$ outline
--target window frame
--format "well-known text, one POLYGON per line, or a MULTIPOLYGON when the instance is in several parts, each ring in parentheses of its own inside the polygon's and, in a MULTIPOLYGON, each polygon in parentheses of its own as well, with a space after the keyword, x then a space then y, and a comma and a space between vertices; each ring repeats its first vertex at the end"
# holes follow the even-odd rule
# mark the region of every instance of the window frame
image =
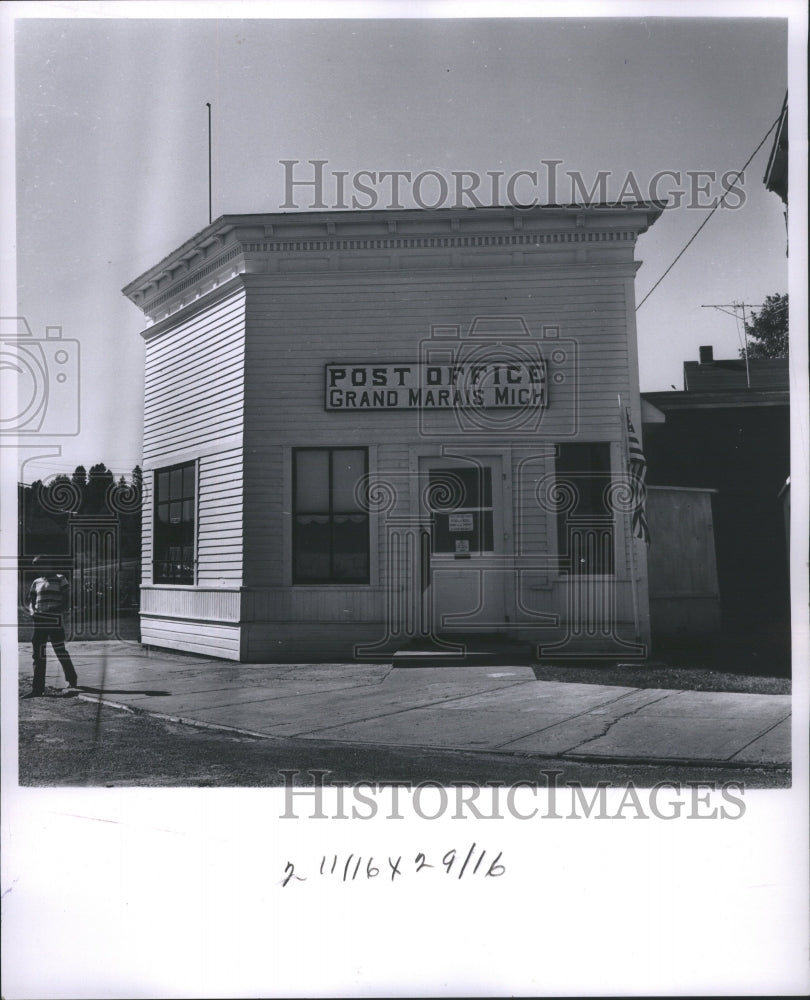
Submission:
MULTIPOLYGON (((199 522, 199 460, 193 459, 154 469, 153 475, 154 499, 151 565, 152 569, 152 584, 162 586, 195 586, 198 578, 197 549, 199 522), (181 489, 180 504, 190 500, 192 506, 191 551, 191 571, 190 578, 169 578, 158 572, 158 566, 170 562, 165 556, 161 557, 158 553, 158 540, 165 529, 160 526, 159 511, 163 503, 167 504, 179 501, 167 499, 161 502, 159 482, 161 474, 171 474, 173 471, 191 469, 193 493, 189 496, 184 493, 181 478, 181 489)), ((170 546, 163 546, 164 552, 170 546)))
POLYGON ((311 445, 291 448, 291 578, 293 586, 355 587, 371 585, 371 519, 369 509, 339 510, 334 509, 334 486, 333 455, 337 452, 360 452, 363 456, 363 470, 359 476, 359 480, 369 475, 369 447, 360 445, 311 445), (366 573, 363 579, 349 579, 335 577, 334 565, 335 557, 334 534, 336 516, 363 516, 365 523, 365 557, 366 573), (299 576, 297 572, 298 533, 300 529, 297 522, 299 516, 327 517, 329 525, 329 578, 299 576), (328 457, 327 482, 329 511, 312 511, 298 512, 298 476, 297 455, 306 452, 326 452, 328 457))
MULTIPOLYGON (((571 511, 560 510, 555 517, 554 537, 556 548, 556 570, 558 577, 574 576, 578 579, 590 578, 596 580, 616 579, 619 575, 617 571, 623 538, 621 527, 622 518, 606 506, 604 514, 576 515, 576 507, 571 511), (569 562, 571 554, 562 542, 568 539, 562 537, 569 522, 575 523, 581 518, 585 524, 589 516, 593 527, 610 527, 611 535, 611 569, 607 572, 594 572, 591 567, 579 573, 569 562)), ((561 474, 560 467, 561 449, 573 447, 605 448, 606 465, 604 469, 596 472, 589 470, 592 476, 604 478, 606 487, 615 480, 614 448, 612 441, 593 440, 581 441, 556 442, 554 458, 554 474, 555 484, 565 480, 565 473, 561 474)))
POLYGON ((432 510, 431 541, 432 555, 436 557, 470 558, 489 557, 496 553, 494 473, 493 467, 482 462, 481 464, 455 465, 427 468, 428 489, 431 485, 431 477, 471 472, 478 478, 476 495, 468 496, 465 489, 464 500, 478 500, 478 504, 469 504, 432 510), (478 548, 470 548, 465 552, 451 548, 438 548, 440 530, 438 522, 438 517, 448 517, 447 536, 452 533, 449 527, 449 518, 451 514, 464 514, 469 513, 478 516, 478 528, 473 530, 477 536, 478 548), (484 547, 488 537, 492 545, 488 548, 484 547), (488 488, 489 504, 485 503, 488 488))

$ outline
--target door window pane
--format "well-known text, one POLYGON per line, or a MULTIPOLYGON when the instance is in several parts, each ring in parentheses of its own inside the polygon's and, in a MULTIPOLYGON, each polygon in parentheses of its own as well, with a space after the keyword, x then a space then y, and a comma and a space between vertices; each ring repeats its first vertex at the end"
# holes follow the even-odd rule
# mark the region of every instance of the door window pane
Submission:
POLYGON ((467 467, 430 469, 428 477, 428 502, 433 521, 432 547, 434 553, 450 553, 458 555, 469 555, 494 551, 493 511, 492 498, 492 467, 467 467))

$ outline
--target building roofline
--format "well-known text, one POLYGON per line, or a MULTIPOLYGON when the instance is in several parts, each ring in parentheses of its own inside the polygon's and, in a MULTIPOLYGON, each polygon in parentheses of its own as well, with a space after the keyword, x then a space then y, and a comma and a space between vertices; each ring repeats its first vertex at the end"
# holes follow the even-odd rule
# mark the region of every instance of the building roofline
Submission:
POLYGON ((351 221, 353 225, 422 221, 429 222, 459 221, 484 216, 492 218, 521 220, 542 217, 569 217, 573 215, 604 217, 621 213, 644 217, 644 224, 638 230, 641 234, 660 217, 667 204, 662 201, 534 206, 530 208, 520 208, 516 206, 486 206, 481 208, 393 209, 340 210, 226 214, 214 220, 125 286, 121 291, 128 297, 170 267, 176 266, 184 257, 212 244, 222 243, 231 231, 239 227, 261 226, 270 227, 294 222, 315 227, 319 225, 328 227, 351 221))
POLYGON ((789 406, 790 394, 788 390, 779 390, 753 388, 747 389, 708 391, 695 390, 648 392, 641 393, 641 397, 665 413, 677 410, 736 408, 771 406, 789 406))

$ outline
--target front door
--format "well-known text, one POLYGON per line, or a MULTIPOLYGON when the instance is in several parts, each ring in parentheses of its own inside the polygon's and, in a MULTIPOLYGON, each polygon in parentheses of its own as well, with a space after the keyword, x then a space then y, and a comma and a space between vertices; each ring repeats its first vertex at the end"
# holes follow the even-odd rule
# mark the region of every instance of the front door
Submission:
POLYGON ((420 460, 420 478, 423 513, 431 538, 430 577, 423 601, 434 634, 484 634, 502 631, 505 621, 505 586, 510 578, 504 565, 504 528, 502 460, 499 456, 467 458, 425 457, 420 460))

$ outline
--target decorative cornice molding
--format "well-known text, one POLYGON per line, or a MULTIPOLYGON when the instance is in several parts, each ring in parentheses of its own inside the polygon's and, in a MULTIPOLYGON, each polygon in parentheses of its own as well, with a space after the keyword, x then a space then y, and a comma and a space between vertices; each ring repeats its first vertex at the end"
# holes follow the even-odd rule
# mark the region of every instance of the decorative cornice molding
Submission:
POLYGON ((171 285, 164 293, 145 303, 139 303, 143 309, 146 305, 152 310, 201 281, 241 254, 244 248, 238 243, 221 256, 195 271, 188 277, 171 285))
POLYGON ((128 284, 122 291, 141 307, 150 287, 162 294, 177 277, 193 277, 212 262, 215 268, 225 247, 242 246, 246 252, 299 253, 332 251, 409 249, 543 246, 548 244, 618 241, 630 244, 658 218, 665 207, 661 202, 613 205, 537 206, 528 210, 509 207, 455 210, 370 210, 223 215, 128 284), (248 250, 255 245, 262 250, 248 250))
POLYGON ((363 238, 347 237, 320 239, 266 240, 260 242, 246 241, 240 245, 245 252, 335 252, 363 250, 444 249, 480 248, 623 241, 635 244, 636 234, 632 230, 593 230, 592 231, 528 232, 456 235, 376 237, 363 238))
POLYGON ((579 230, 543 231, 541 232, 519 231, 490 233, 427 235, 412 236, 402 235, 363 237, 331 237, 319 239, 282 239, 246 240, 228 244, 228 249, 194 269, 185 261, 170 272, 168 287, 155 278, 145 281, 141 288, 130 292, 132 300, 145 312, 151 313, 200 283, 236 259, 251 254, 292 254, 427 250, 465 250, 510 249, 535 247, 614 243, 635 246, 636 234, 633 230, 579 230), (172 280, 176 273, 179 280, 172 280))

